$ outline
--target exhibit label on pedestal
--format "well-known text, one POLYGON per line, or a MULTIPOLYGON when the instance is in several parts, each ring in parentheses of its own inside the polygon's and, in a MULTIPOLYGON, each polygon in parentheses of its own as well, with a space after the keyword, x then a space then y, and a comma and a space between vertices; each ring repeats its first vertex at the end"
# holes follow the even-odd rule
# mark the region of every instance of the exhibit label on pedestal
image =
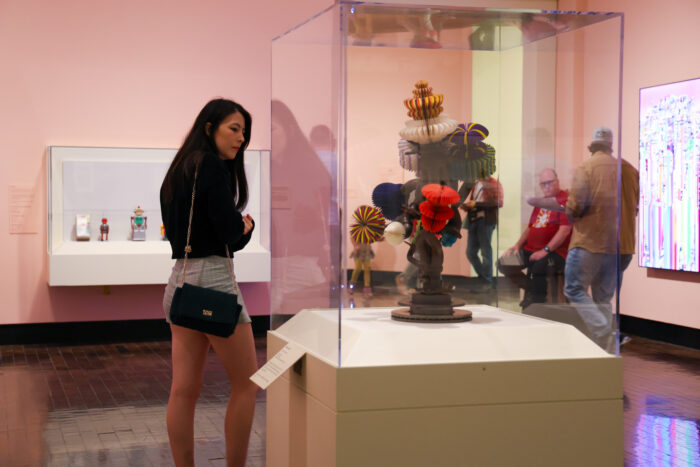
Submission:
POLYGON ((283 348, 253 375, 249 378, 256 384, 264 390, 281 375, 303 357, 306 352, 305 349, 293 343, 289 343, 283 348))

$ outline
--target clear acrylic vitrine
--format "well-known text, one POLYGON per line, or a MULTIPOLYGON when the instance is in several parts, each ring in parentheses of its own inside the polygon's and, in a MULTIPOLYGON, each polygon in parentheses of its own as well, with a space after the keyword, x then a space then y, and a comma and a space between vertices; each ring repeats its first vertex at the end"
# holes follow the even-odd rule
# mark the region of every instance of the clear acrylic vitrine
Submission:
MULTIPOLYGON (((451 187, 460 198, 447 206, 452 217, 436 235, 442 246, 441 283, 445 291, 475 314, 465 326, 491 326, 478 334, 482 340, 497 326, 519 328, 509 339, 514 358, 543 358, 532 346, 547 318, 567 325, 566 337, 555 337, 554 354, 571 352, 570 339, 596 342, 594 348, 616 353, 619 307, 616 295, 628 252, 619 250, 620 212, 630 206, 622 202, 620 177, 627 176, 620 155, 622 51, 622 14, 614 13, 495 9, 339 2, 272 41, 271 176, 272 330, 284 325, 335 366, 401 363, 397 356, 383 358, 378 350, 356 350, 369 331, 388 348, 395 331, 429 326, 391 319, 391 311, 426 284, 413 280, 407 255, 416 235, 416 219, 429 224, 419 204, 425 201, 424 184, 451 187), (570 278, 565 274, 567 248, 560 246, 549 253, 544 270, 528 275, 528 267, 513 272, 514 258, 507 255, 527 228, 570 224, 575 232, 577 221, 595 211, 606 220, 599 228, 600 250, 589 237, 579 241, 591 255, 579 261, 570 278), (612 131, 612 154, 602 166, 608 185, 592 206, 586 170, 578 167, 590 160, 594 129, 603 126, 612 131), (484 202, 474 188, 500 205, 492 230, 468 226, 482 222, 466 201, 484 202), (567 199, 548 190, 554 178, 569 194, 577 186, 578 211, 571 225, 565 211, 567 199), (488 265, 477 270, 466 254, 471 231, 473 251, 479 242, 492 248, 478 248, 477 259, 491 265, 493 281, 488 282, 488 265), (374 211, 377 207, 387 226, 383 236, 364 223, 374 211), (369 288, 353 271, 365 266, 359 258, 372 257, 369 288), (594 284, 588 301, 574 294, 573 283, 594 284), (414 235, 402 239, 403 231, 394 221, 413 205, 413 217, 397 222, 414 235), (290 319, 303 310, 316 316, 296 325, 290 319), (380 323, 370 331, 359 329, 371 322, 380 323), (370 246, 355 247, 376 234, 370 246), (361 364, 357 352, 368 354, 361 364), (358 228, 367 227, 364 241, 358 228)), ((457 324, 432 324, 433 337, 414 335, 405 339, 430 339, 449 348, 449 333, 457 324)), ((451 361, 446 355, 426 360, 424 349, 407 359, 414 361, 451 361)), ((490 342, 479 340, 480 345, 495 347, 493 335, 490 342)))

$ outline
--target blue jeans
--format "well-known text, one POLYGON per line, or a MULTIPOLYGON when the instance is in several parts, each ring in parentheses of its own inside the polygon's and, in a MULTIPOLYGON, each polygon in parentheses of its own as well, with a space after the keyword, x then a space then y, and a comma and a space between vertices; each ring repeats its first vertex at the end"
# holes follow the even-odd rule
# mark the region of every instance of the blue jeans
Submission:
POLYGON ((492 235, 496 225, 487 225, 483 217, 469 223, 466 256, 476 271, 478 276, 490 284, 493 284, 493 259, 491 243, 492 235), (477 253, 481 250, 481 260, 477 253))
MULTIPOLYGON (((418 289, 418 278, 419 268, 412 263, 408 261, 403 271, 398 275, 405 285, 406 287, 411 288, 418 289)), ((418 252, 414 252, 413 256, 416 260, 420 260, 418 252)))
MULTIPOLYGON (((617 289, 616 254, 593 253, 581 248, 573 248, 568 253, 566 260, 564 293, 576 310, 588 328, 593 338, 601 347, 605 348, 613 331, 613 322, 611 301, 617 289), (592 294, 588 295, 589 286, 592 294)), ((630 264, 633 255, 620 255, 620 283, 622 279, 622 273, 630 264)))

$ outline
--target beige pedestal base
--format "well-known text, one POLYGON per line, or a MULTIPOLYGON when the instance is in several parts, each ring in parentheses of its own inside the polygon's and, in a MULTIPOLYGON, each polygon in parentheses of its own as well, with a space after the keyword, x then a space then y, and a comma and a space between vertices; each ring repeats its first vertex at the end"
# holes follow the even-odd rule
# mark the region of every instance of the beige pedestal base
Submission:
POLYGON ((282 466, 379 466, 550 466, 620 466, 623 461, 621 360, 606 354, 571 327, 484 307, 474 311, 474 322, 450 324, 447 330, 438 325, 397 323, 392 336, 389 310, 359 310, 356 315, 344 312, 342 332, 352 349, 343 348, 343 367, 324 353, 323 339, 311 332, 314 327, 323 333, 334 327, 332 311, 303 311, 287 324, 268 334, 268 353, 271 357, 290 340, 309 349, 300 366, 287 372, 267 389, 267 466, 282 466), (427 347, 419 364, 401 363, 401 353, 411 356, 411 349, 401 347, 409 342, 418 347, 440 341, 444 348, 434 353, 427 347), (478 340, 480 351, 460 356, 469 339, 478 340), (501 358, 509 346, 527 358, 501 358), (522 341, 508 336, 514 331, 524 333, 522 341), (368 362, 375 351, 377 366, 368 362), (550 358, 528 358, 550 354, 550 358))

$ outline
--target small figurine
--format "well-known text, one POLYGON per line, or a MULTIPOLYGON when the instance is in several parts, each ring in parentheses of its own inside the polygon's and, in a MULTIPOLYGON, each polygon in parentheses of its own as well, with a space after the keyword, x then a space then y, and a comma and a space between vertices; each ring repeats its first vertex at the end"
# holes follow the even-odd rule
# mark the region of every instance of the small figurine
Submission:
POLYGON ((78 214, 76 217, 76 240, 81 241, 90 241, 90 215, 82 215, 78 214))
POLYGON ((372 243, 381 240, 384 231, 386 220, 378 208, 367 205, 361 205, 353 212, 353 217, 356 222, 350 226, 353 251, 350 256, 354 259, 355 267, 349 285, 351 294, 355 288, 355 284, 361 271, 363 272, 364 284, 363 292, 365 296, 372 297, 370 274, 370 266, 371 260, 374 256, 371 246, 372 243))
POLYGON ((100 228, 100 235, 99 240, 102 241, 108 241, 109 227, 108 223, 107 222, 107 218, 102 218, 100 228))
POLYGON ((357 287, 360 272, 363 273, 364 284, 363 293, 365 296, 372 297, 371 284, 371 261, 374 257, 374 253, 371 246, 371 243, 355 243, 353 240, 353 251, 350 256, 354 261, 355 266, 350 280, 349 287, 351 295, 357 287))
POLYGON ((144 210, 138 206, 134 211, 134 215, 131 218, 131 223, 132 241, 146 241, 147 216, 143 216, 144 210))
POLYGON ((160 232, 161 240, 165 241, 168 240, 166 235, 165 228, 163 224, 161 224, 160 228, 160 232))

